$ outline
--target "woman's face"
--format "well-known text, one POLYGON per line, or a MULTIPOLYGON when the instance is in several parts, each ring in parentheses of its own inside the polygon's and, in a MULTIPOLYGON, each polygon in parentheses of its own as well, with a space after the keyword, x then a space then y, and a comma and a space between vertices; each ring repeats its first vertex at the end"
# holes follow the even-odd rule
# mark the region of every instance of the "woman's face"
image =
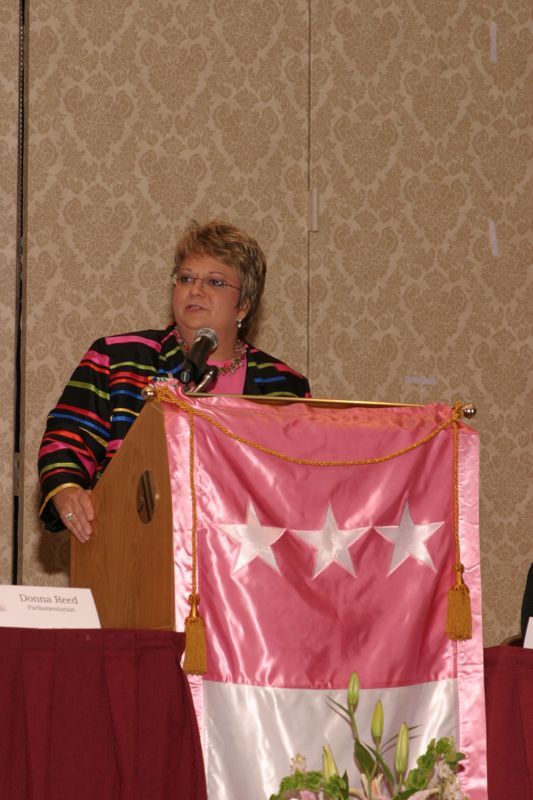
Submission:
POLYGON ((239 309, 240 282, 238 274, 235 268, 204 254, 192 253, 181 264, 173 294, 172 304, 175 321, 185 341, 191 346, 194 341, 197 330, 203 327, 212 328, 216 332, 219 342, 216 352, 217 357, 231 357, 237 334, 237 321, 244 318, 248 310, 248 303, 239 309), (228 285, 216 286, 217 281, 223 282, 228 285))

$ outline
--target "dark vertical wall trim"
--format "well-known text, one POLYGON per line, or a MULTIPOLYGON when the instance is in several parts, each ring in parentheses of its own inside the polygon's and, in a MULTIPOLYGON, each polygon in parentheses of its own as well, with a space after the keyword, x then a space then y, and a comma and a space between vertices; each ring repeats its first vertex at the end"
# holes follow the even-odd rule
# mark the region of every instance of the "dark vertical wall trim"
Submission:
POLYGON ((19 0, 19 56, 18 71, 19 75, 18 90, 18 142, 17 165, 17 228, 16 279, 15 346, 14 441, 14 469, 13 484, 14 488, 13 511, 12 564, 12 583, 19 583, 19 550, 20 544, 19 527, 21 504, 20 499, 20 464, 21 442, 22 390, 22 348, 21 344, 23 311, 23 273, 25 252, 25 197, 26 175, 25 164, 26 96, 25 85, 26 71, 25 67, 26 51, 26 0, 19 0))

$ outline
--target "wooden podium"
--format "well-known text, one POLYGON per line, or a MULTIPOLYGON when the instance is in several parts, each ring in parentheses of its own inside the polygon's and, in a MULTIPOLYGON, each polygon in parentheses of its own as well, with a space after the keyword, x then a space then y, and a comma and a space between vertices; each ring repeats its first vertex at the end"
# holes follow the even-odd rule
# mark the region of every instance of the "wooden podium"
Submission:
POLYGON ((83 544, 71 536, 71 586, 91 588, 102 628, 141 628, 171 630, 175 629, 172 506, 163 410, 159 403, 147 403, 92 493, 95 510, 94 532, 90 541, 83 544))

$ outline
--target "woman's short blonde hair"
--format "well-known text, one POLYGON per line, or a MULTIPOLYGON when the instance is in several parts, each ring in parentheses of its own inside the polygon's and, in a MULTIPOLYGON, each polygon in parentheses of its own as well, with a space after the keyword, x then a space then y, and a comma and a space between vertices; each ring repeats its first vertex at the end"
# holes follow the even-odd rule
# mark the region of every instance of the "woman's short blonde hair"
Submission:
POLYGON ((177 274, 184 260, 191 254, 205 254, 236 269, 240 282, 240 293, 238 307, 242 307, 248 301, 249 309, 239 331, 239 336, 244 339, 258 310, 265 283, 266 271, 266 260, 264 254, 256 240, 229 223, 218 220, 213 220, 202 226, 193 220, 176 244, 173 275, 177 274))

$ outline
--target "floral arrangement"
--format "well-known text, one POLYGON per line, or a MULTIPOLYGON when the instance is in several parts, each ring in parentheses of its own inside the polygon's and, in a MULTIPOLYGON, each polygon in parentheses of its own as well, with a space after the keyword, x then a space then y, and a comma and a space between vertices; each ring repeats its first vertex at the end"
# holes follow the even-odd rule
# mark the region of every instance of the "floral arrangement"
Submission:
POLYGON ((361 781, 361 789, 350 787, 347 771, 342 776, 338 771, 334 756, 328 744, 323 747, 322 771, 306 771, 305 759, 299 755, 292 760, 291 773, 281 781, 279 792, 271 796, 270 800, 348 800, 353 797, 362 800, 420 800, 469 800, 462 792, 456 775, 465 756, 456 750, 453 737, 431 740, 425 753, 417 759, 417 766, 408 771, 409 742, 413 729, 403 723, 397 735, 383 743, 384 713, 381 701, 376 702, 371 721, 372 745, 363 742, 359 735, 355 715, 359 699, 359 677, 354 671, 348 685, 346 707, 330 699, 330 705, 349 725, 354 745, 354 762, 361 781), (384 754, 394 749, 393 765, 389 767, 384 754))

